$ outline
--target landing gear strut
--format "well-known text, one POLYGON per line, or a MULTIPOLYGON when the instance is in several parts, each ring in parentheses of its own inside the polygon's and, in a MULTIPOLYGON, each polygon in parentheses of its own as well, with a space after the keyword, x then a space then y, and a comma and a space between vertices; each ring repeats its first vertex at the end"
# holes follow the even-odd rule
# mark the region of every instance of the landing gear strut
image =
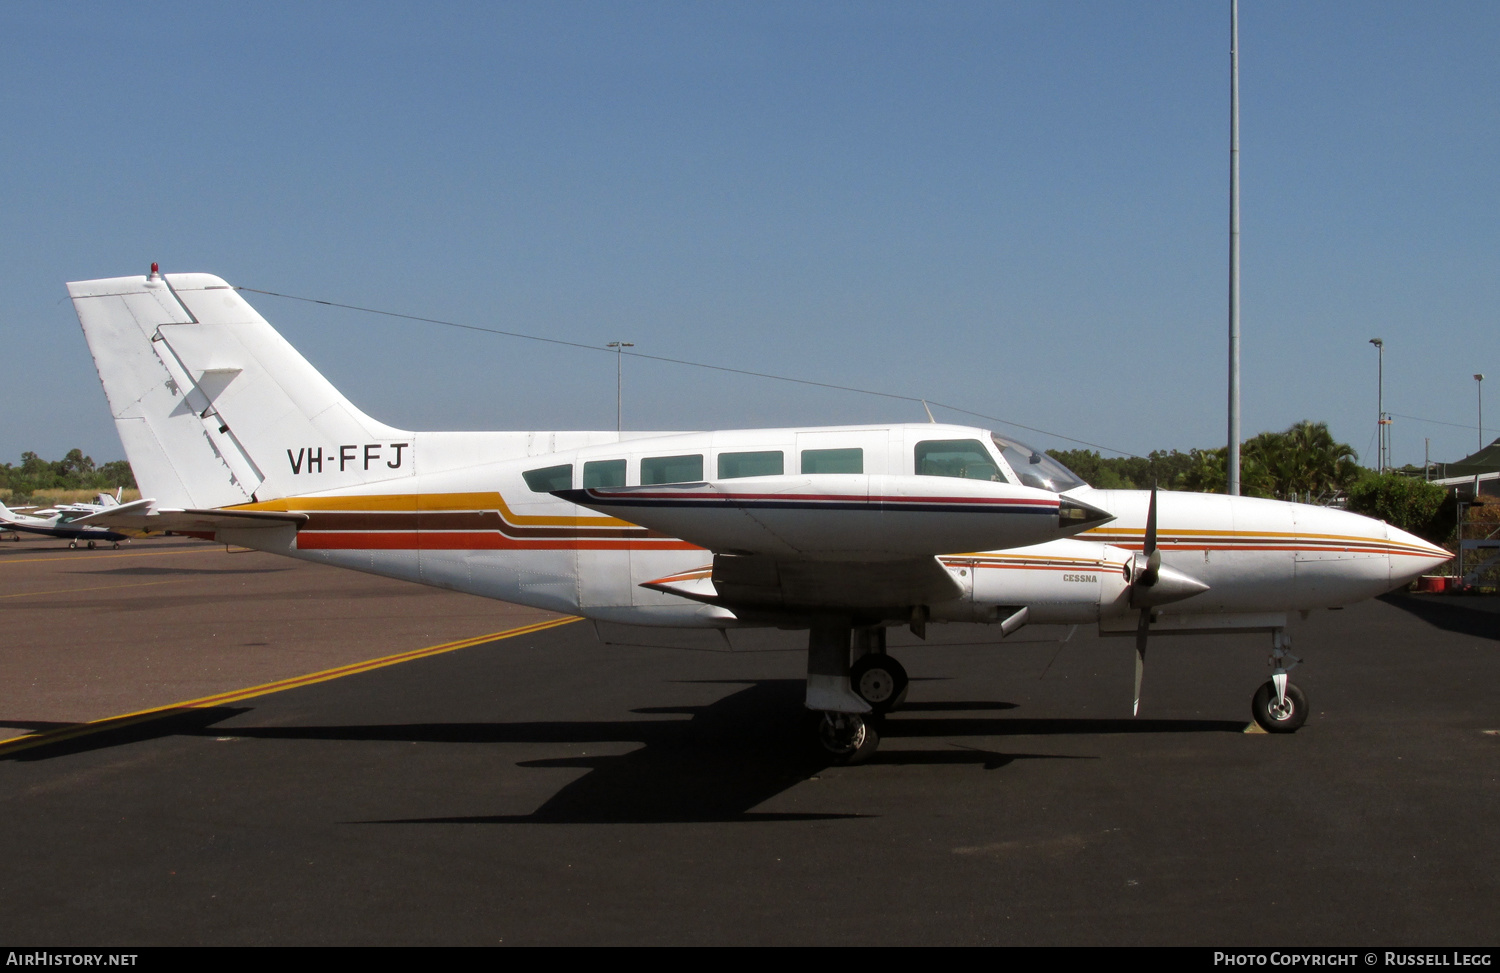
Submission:
POLYGON ((845 764, 861 763, 873 756, 879 744, 878 717, 899 703, 905 693, 907 677, 901 666, 884 653, 884 629, 859 629, 855 647, 860 654, 858 663, 851 667, 851 636, 856 633, 851 626, 812 627, 809 636, 806 707, 814 713, 816 742, 823 757, 845 764))
POLYGON ((1288 681, 1288 674, 1301 660, 1289 651, 1289 640, 1284 629, 1275 629, 1273 633, 1273 649, 1269 662, 1273 668, 1272 677, 1258 689, 1252 701, 1252 714, 1256 723, 1268 733, 1291 733, 1301 727, 1308 717, 1308 705, 1304 692, 1288 681))

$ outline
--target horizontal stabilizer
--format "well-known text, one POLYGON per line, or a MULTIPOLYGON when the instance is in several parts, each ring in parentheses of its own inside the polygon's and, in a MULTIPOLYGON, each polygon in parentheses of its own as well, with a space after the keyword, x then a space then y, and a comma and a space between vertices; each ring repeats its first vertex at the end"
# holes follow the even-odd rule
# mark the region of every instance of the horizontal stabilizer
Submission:
POLYGON ((70 526, 96 526, 156 533, 169 531, 183 533, 207 533, 220 530, 265 529, 301 524, 309 518, 306 514, 285 512, 251 510, 156 508, 152 499, 143 499, 101 511, 73 521, 70 526))
POLYGON ((1104 511, 1047 491, 997 482, 930 476, 827 474, 772 476, 678 484, 555 491, 555 496, 720 553, 770 555, 778 558, 877 561, 1026 546, 1066 537, 1113 518, 1104 511))

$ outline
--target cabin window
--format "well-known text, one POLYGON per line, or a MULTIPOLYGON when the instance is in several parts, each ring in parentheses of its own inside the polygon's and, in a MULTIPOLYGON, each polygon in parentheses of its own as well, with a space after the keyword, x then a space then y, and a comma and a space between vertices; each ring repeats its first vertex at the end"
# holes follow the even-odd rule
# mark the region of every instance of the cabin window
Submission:
POLYGON ((802 451, 800 470, 802 474, 859 474, 863 472, 863 448, 843 448, 841 449, 811 449, 802 451))
POLYGON ((1004 482, 1004 478, 993 458, 978 440, 943 440, 919 442, 915 448, 915 471, 917 475, 939 476, 1004 482))
POLYGON ((782 451, 769 451, 720 453, 717 459, 717 477, 723 479, 783 475, 784 471, 784 455, 782 451))
POLYGON ((642 458, 641 463, 641 484, 646 485, 703 481, 703 458, 701 454, 689 455, 642 458))
POLYGON ((584 489, 623 487, 626 483, 626 459, 593 461, 584 463, 582 485, 584 489))
POLYGON ((532 492, 541 493, 549 493, 553 491, 570 489, 572 485, 572 463, 523 472, 523 478, 532 492))

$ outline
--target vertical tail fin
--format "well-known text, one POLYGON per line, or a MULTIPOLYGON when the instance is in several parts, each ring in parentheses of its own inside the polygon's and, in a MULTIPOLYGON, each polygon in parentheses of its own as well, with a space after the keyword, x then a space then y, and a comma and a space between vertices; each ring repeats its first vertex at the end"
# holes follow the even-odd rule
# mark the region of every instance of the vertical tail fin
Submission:
POLYGON ((381 424, 354 407, 226 282, 209 274, 150 275, 69 283, 68 287, 106 393, 125 450, 144 495, 167 507, 219 507, 406 476, 414 472, 413 434, 381 424))

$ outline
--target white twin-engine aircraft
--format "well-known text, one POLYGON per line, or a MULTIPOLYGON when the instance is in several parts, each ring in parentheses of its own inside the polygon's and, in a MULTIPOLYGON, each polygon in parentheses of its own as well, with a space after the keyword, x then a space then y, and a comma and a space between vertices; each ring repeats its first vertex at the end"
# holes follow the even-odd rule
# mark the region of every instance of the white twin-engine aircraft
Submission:
POLYGON ((925 424, 687 432, 410 432, 383 425, 355 408, 222 279, 204 274, 152 274, 68 284, 125 449, 146 498, 84 518, 103 526, 193 533, 253 548, 611 622, 724 629, 758 625, 809 630, 806 707, 817 716, 817 738, 834 759, 863 760, 878 746, 875 716, 900 705, 907 675, 885 651, 887 626, 909 625, 920 637, 930 622, 989 622, 1008 635, 1027 623, 1098 623, 1102 632, 1137 635, 1136 707, 1148 633, 1257 632, 1272 635, 1274 676, 1254 695, 1253 716, 1268 731, 1294 731, 1308 715, 1304 696, 1288 682, 1287 613, 1340 606, 1389 591, 1450 557, 1446 551, 1384 523, 1334 509, 1260 499, 1170 492, 1093 490, 1053 459, 1013 440, 973 427, 925 424))

